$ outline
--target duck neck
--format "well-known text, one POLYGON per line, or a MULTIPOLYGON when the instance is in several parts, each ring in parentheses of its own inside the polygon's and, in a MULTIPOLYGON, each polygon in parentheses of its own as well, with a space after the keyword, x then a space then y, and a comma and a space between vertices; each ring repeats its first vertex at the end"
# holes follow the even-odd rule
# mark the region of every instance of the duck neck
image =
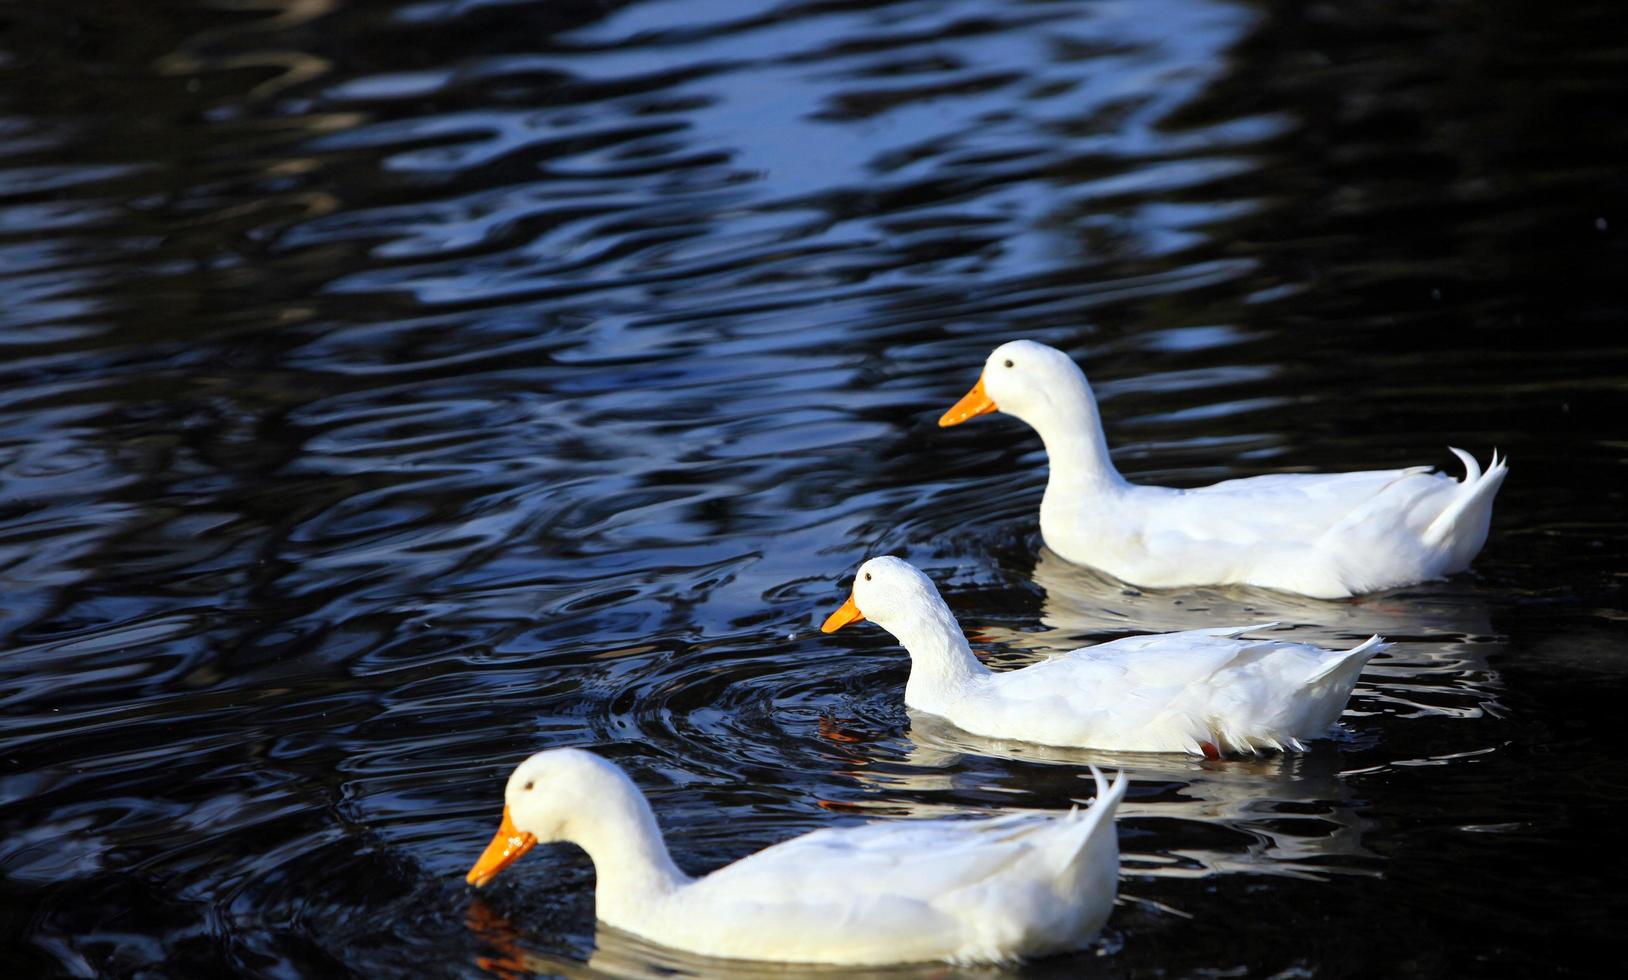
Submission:
POLYGON ((888 628, 909 653, 912 661, 911 673, 906 686, 905 698, 908 705, 931 710, 945 697, 961 690, 974 681, 991 673, 976 658, 957 622, 942 601, 934 597, 934 603, 902 622, 887 624, 888 628))
POLYGON ((596 914, 599 919, 615 926, 635 920, 640 909, 665 897, 690 880, 672 861, 653 813, 643 795, 630 783, 600 797, 601 805, 573 820, 566 836, 587 851, 596 871, 596 914))
POLYGON ((1075 494, 1083 487, 1107 489, 1123 485, 1125 481, 1112 463, 1094 394, 1083 375, 1078 375, 1071 384, 1058 385, 1048 390, 1049 409, 1027 420, 1040 437, 1047 451, 1050 467, 1048 488, 1066 489, 1075 494))

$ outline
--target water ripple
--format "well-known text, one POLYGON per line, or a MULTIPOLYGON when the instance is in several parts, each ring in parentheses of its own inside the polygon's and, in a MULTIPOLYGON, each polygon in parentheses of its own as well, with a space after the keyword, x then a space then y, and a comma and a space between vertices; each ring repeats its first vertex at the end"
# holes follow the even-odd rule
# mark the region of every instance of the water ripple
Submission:
POLYGON ((1083 762, 1130 769, 1122 901, 1097 952, 1029 967, 1030 974, 1451 972, 1497 929, 1510 970, 1553 969, 1555 909, 1582 931, 1622 902, 1606 879, 1549 872, 1597 866, 1624 783, 1609 751, 1620 600, 1623 345, 1601 330, 1621 322, 1623 78, 1601 2, 1540 18, 1372 3, 1298 11, 1220 0, 1139 3, 430 0, 387 8, 313 0, 181 3, 159 18, 70 1, 18 9, 0 51, 0 597, 0 811, 9 961, 43 974, 701 974, 718 970, 593 927, 590 870, 578 854, 539 854, 474 900, 460 877, 495 823, 503 776, 540 746, 589 745, 623 763, 650 794, 682 866, 702 871, 798 832, 858 818, 1070 806, 1088 797, 1083 762), (1058 562, 1035 534, 1044 458, 1034 435, 1007 417, 936 429, 994 344, 1021 335, 1062 346, 1087 367, 1120 465, 1134 479, 1186 486, 1267 472, 1450 463, 1448 443, 1517 461, 1475 573, 1343 604, 1236 589, 1140 591, 1058 562), (1131 632, 1278 619, 1291 637, 1333 647, 1382 632, 1396 644, 1366 670, 1338 734, 1306 755, 1219 763, 1064 752, 970 738, 903 709, 906 657, 876 629, 816 633, 861 558, 902 553, 932 574, 990 661, 1004 666, 1131 632))

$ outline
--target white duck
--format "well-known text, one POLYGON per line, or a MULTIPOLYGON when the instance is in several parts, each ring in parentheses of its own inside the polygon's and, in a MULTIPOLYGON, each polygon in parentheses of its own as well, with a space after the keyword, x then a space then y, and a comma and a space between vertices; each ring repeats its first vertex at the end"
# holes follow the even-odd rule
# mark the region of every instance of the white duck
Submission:
POLYGON ((1127 786, 1122 772, 1111 785, 1093 768, 1097 794, 1090 809, 1054 814, 1026 813, 979 820, 897 820, 820 830, 777 844, 697 879, 684 874, 672 861, 647 800, 621 769, 585 750, 557 749, 537 753, 521 764, 507 781, 502 826, 466 879, 480 887, 538 842, 569 841, 585 849, 596 867, 596 916, 606 924, 676 949, 712 956, 770 961, 862 965, 933 961, 995 962, 1082 948, 1099 932, 1115 900, 1119 850, 1113 816, 1127 786))
POLYGON ((1467 470, 1463 482, 1423 467, 1330 474, 1277 474, 1227 481, 1203 488, 1179 489, 1131 484, 1119 474, 1110 458, 1094 395, 1081 370, 1062 351, 1021 339, 995 348, 974 388, 938 420, 945 428, 997 409, 1024 420, 1039 433, 1050 459, 1050 475, 1040 509, 1040 526, 1046 545, 1068 561, 1098 568, 1126 582, 1152 588, 1247 584, 1323 598, 1343 598, 1440 577, 1465 569, 1486 541, 1493 500, 1508 469, 1495 451, 1485 474, 1471 455, 1452 448, 1467 470))
POLYGON ((1322 736, 1338 718, 1365 663, 1385 645, 1375 635, 1349 651, 1332 651, 1285 641, 1240 639, 1242 633, 1275 625, 1195 630, 1126 638, 1080 649, 1012 671, 994 672, 979 662, 932 582, 912 565, 890 555, 867 560, 858 571, 850 598, 821 625, 824 633, 865 618, 887 630, 905 647, 913 662, 904 695, 907 706, 941 716, 970 734, 1059 746, 1121 751, 1184 752, 1218 759, 1222 753, 1304 748, 1302 741, 1322 736))

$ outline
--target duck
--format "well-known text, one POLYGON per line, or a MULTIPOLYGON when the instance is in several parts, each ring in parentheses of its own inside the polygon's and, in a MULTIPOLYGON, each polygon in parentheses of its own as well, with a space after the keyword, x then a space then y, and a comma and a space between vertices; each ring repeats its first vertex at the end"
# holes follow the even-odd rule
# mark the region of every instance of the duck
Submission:
POLYGON ((1291 641, 1245 638, 1243 634, 1273 628, 1275 623, 1197 629, 1128 637, 1078 649, 1013 670, 995 672, 979 661, 933 582, 917 568, 894 556, 880 556, 861 564, 847 600, 822 623, 821 631, 829 634, 857 621, 871 621, 896 637, 912 659, 904 694, 906 707, 938 716, 972 735, 1059 747, 1131 752, 1185 753, 1210 759, 1275 750, 1305 751, 1305 742, 1325 735, 1339 718, 1366 662, 1387 646, 1377 634, 1348 650, 1333 651, 1291 641))
POLYGON ((727 959, 871 966, 913 962, 998 963, 1084 948, 1099 934, 1116 899, 1119 862, 1114 814, 1127 789, 1123 770, 1111 784, 1093 767, 1096 797, 1084 810, 1012 813, 983 819, 890 820, 821 829, 784 841, 695 879, 674 864, 648 801, 622 769, 587 749, 559 748, 537 752, 514 769, 505 786, 503 818, 495 836, 465 878, 480 888, 538 843, 572 842, 586 851, 596 870, 596 917, 606 925, 680 951, 727 959))
POLYGON ((1040 509, 1040 531, 1047 547, 1072 563, 1093 567, 1133 586, 1160 589, 1218 585, 1250 585, 1324 599, 1343 599, 1440 578, 1466 569, 1486 542, 1494 499, 1507 474, 1507 462, 1495 450, 1485 471, 1469 453, 1449 446, 1467 471, 1461 481, 1424 466, 1359 472, 1270 474, 1185 490, 1127 482, 1112 463, 1094 393, 1079 366, 1063 352, 1032 340, 1016 340, 994 348, 973 388, 939 418, 939 427, 954 426, 996 410, 1018 417, 1040 434, 1051 467, 1040 509))

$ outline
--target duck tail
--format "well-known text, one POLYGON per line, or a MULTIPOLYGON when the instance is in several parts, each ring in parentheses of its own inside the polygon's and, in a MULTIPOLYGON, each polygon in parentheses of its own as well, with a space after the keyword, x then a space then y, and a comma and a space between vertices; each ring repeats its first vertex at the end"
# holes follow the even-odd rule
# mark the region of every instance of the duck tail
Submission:
POLYGON ((1363 666, 1378 653, 1390 646, 1378 635, 1374 635, 1352 649, 1329 659, 1318 667, 1306 680, 1307 685, 1314 685, 1326 681, 1333 681, 1348 691, 1354 686, 1363 666))
POLYGON ((1091 770, 1098 795, 1092 806, 1105 805, 1115 810, 1124 797, 1128 786, 1128 780, 1124 770, 1119 771, 1111 783, 1106 779, 1100 770, 1093 766, 1091 770))
POLYGON ((1450 550, 1452 570, 1465 567, 1484 544, 1490 520, 1493 501, 1507 473, 1507 461, 1494 450, 1491 462, 1484 472, 1472 455, 1460 449, 1448 447, 1465 465, 1466 475, 1447 505, 1432 521, 1422 535, 1424 542, 1432 547, 1450 550))
POLYGON ((1114 824, 1117 810, 1127 791, 1129 779, 1121 769, 1111 783, 1097 767, 1090 766, 1097 793, 1089 808, 1083 811, 1076 810, 1071 816, 1069 831, 1060 851, 1052 852, 1060 857, 1058 880, 1069 888, 1077 887, 1080 876, 1107 875, 1117 878, 1118 860, 1117 830, 1114 824))
POLYGON ((1307 712, 1301 721, 1293 726, 1295 731, 1313 737, 1326 730, 1338 720, 1356 685, 1363 668, 1372 657, 1389 646, 1376 634, 1349 651, 1337 652, 1321 664, 1305 679, 1304 690, 1307 696, 1307 712))

